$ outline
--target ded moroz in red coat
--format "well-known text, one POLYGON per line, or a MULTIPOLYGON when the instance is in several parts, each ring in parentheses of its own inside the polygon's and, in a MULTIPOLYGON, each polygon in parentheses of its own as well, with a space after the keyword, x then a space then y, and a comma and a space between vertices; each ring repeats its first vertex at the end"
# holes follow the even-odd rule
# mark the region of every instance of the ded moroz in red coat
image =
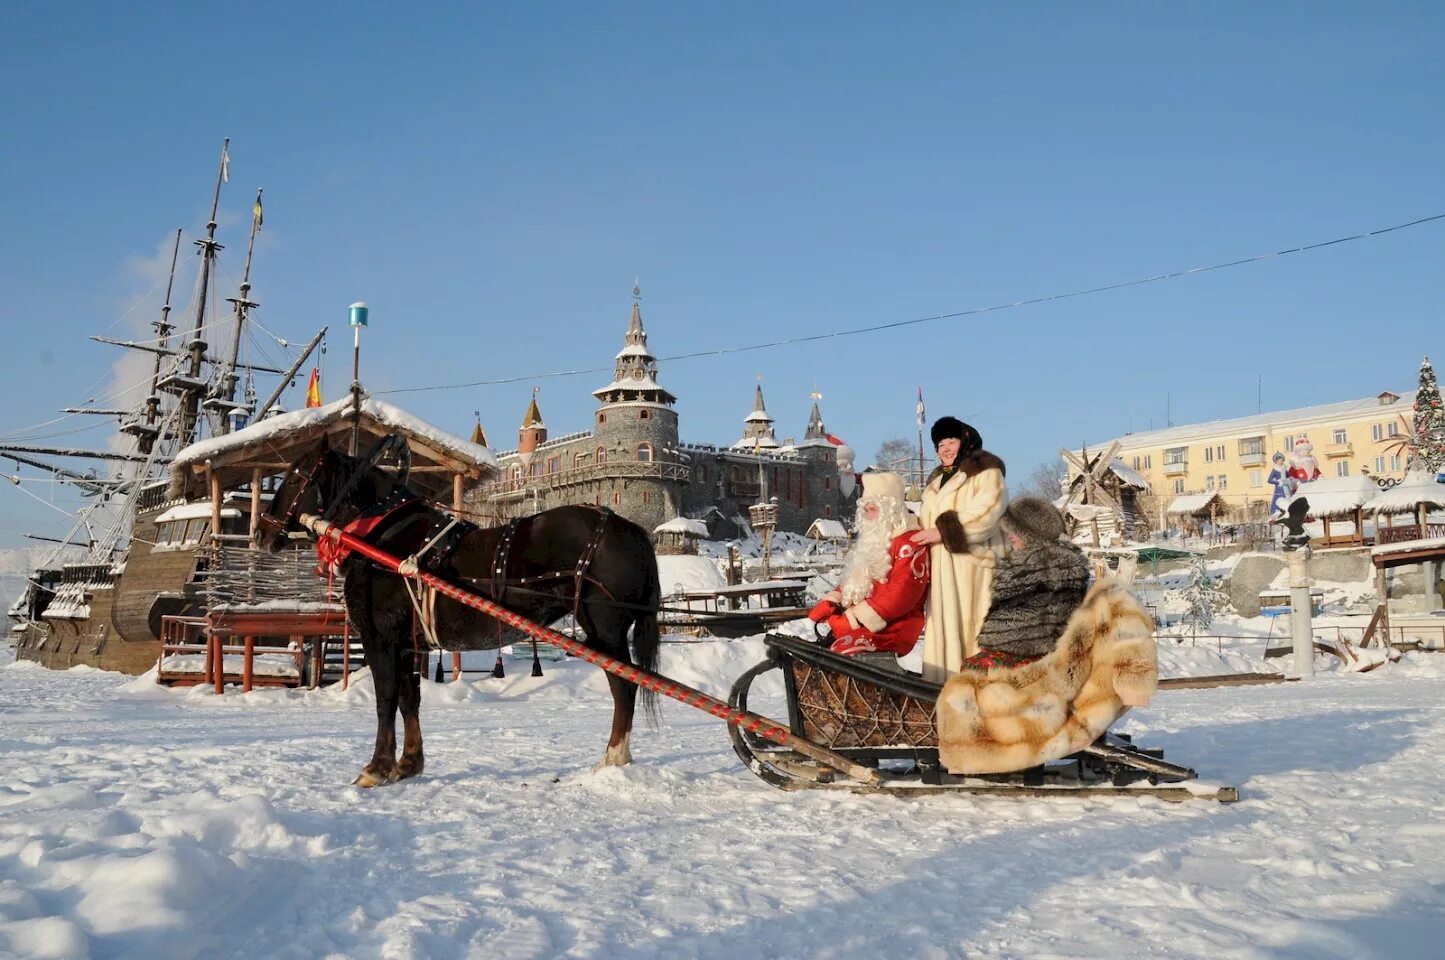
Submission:
POLYGON ((830 623, 840 625, 838 620, 846 618, 849 630, 835 629, 832 651, 846 655, 874 651, 905 655, 913 649, 924 627, 924 605, 929 589, 929 550, 910 542, 914 531, 906 531, 893 538, 889 547, 891 566, 886 580, 876 580, 868 597, 844 610, 841 618, 833 618, 830 623))

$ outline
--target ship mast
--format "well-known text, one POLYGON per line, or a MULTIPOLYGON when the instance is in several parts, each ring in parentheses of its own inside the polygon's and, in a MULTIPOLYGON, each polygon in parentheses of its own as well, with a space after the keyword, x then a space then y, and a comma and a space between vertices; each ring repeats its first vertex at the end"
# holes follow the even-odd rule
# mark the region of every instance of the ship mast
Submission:
POLYGON ((178 228, 175 236, 165 298, 160 318, 151 323, 157 335, 157 346, 149 391, 145 400, 144 420, 139 413, 121 427, 121 432, 135 436, 139 452, 148 454, 154 445, 159 432, 156 423, 160 413, 161 400, 157 391, 164 357, 173 355, 169 348, 169 337, 174 328, 169 322, 174 279, 182 230, 178 228))
MULTIPOLYGON (((212 414, 213 434, 229 433, 234 423, 233 413, 246 409, 247 404, 235 402, 236 387, 240 378, 237 371, 241 338, 251 309, 260 305, 249 299, 250 284, 249 278, 256 236, 261 226, 261 217, 255 213, 252 221, 239 296, 227 299, 234 305, 234 327, 230 352, 219 373, 205 405, 212 414)), ((262 190, 258 187, 254 210, 259 211, 261 207, 262 190)))
POLYGON ((204 385, 201 374, 207 343, 202 339, 212 268, 218 252, 224 247, 215 240, 219 199, 222 185, 228 178, 228 152, 229 138, 225 138, 213 194, 213 201, 205 239, 194 241, 202 258, 194 327, 185 349, 189 354, 189 363, 185 375, 176 373, 160 381, 159 386, 177 392, 182 413, 177 446, 185 446, 194 441, 199 414, 200 392, 204 385))

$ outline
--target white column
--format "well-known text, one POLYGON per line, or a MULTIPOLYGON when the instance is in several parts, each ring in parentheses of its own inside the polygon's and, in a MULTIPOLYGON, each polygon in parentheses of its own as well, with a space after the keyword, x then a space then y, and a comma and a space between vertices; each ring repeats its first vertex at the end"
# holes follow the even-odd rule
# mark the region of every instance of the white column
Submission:
POLYGON ((1311 588, 1314 582, 1308 575, 1307 563, 1311 552, 1307 546, 1287 553, 1287 561, 1290 575, 1288 581, 1291 598, 1291 619, 1294 659, 1294 672, 1301 678, 1312 677, 1314 673, 1314 661, 1311 588))

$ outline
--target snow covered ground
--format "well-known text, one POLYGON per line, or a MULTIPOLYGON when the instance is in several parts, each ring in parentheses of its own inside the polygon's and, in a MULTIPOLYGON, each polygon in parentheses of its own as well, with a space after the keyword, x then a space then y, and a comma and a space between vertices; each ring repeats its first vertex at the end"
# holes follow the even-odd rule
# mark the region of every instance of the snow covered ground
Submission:
MULTIPOLYGON (((686 958, 987 957, 1438 958, 1445 938, 1445 772, 1445 654, 1413 653, 1368 675, 1327 669, 1309 683, 1165 692, 1120 727, 1215 780, 1239 785, 1241 803, 1174 805, 1147 798, 906 800, 773 790, 747 773, 730 751, 720 722, 667 701, 660 730, 638 730, 632 768, 590 771, 602 751, 610 709, 601 672, 574 660, 550 665, 541 680, 514 668, 506 679, 424 686, 428 770, 422 778, 368 792, 347 785, 369 755, 372 706, 365 678, 346 692, 164 690, 142 680, 80 668, 61 674, 18 663, 0 669, 0 957, 686 958)), ((759 640, 669 645, 664 671, 720 694, 759 655, 759 640)), ((1207 649, 1164 649, 1166 671, 1205 672, 1207 649)), ((758 705, 776 710, 776 689, 758 705)))

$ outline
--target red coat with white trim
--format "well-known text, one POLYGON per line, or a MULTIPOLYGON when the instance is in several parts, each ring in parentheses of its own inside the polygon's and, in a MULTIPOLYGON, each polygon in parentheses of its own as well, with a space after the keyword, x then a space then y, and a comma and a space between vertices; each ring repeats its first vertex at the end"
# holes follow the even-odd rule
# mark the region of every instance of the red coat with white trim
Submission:
POLYGON ((868 597, 828 620, 834 639, 833 652, 849 655, 871 651, 890 652, 902 656, 912 651, 924 627, 924 606, 929 586, 929 550, 912 543, 913 531, 907 531, 894 538, 888 547, 892 565, 886 579, 876 580, 868 597))

